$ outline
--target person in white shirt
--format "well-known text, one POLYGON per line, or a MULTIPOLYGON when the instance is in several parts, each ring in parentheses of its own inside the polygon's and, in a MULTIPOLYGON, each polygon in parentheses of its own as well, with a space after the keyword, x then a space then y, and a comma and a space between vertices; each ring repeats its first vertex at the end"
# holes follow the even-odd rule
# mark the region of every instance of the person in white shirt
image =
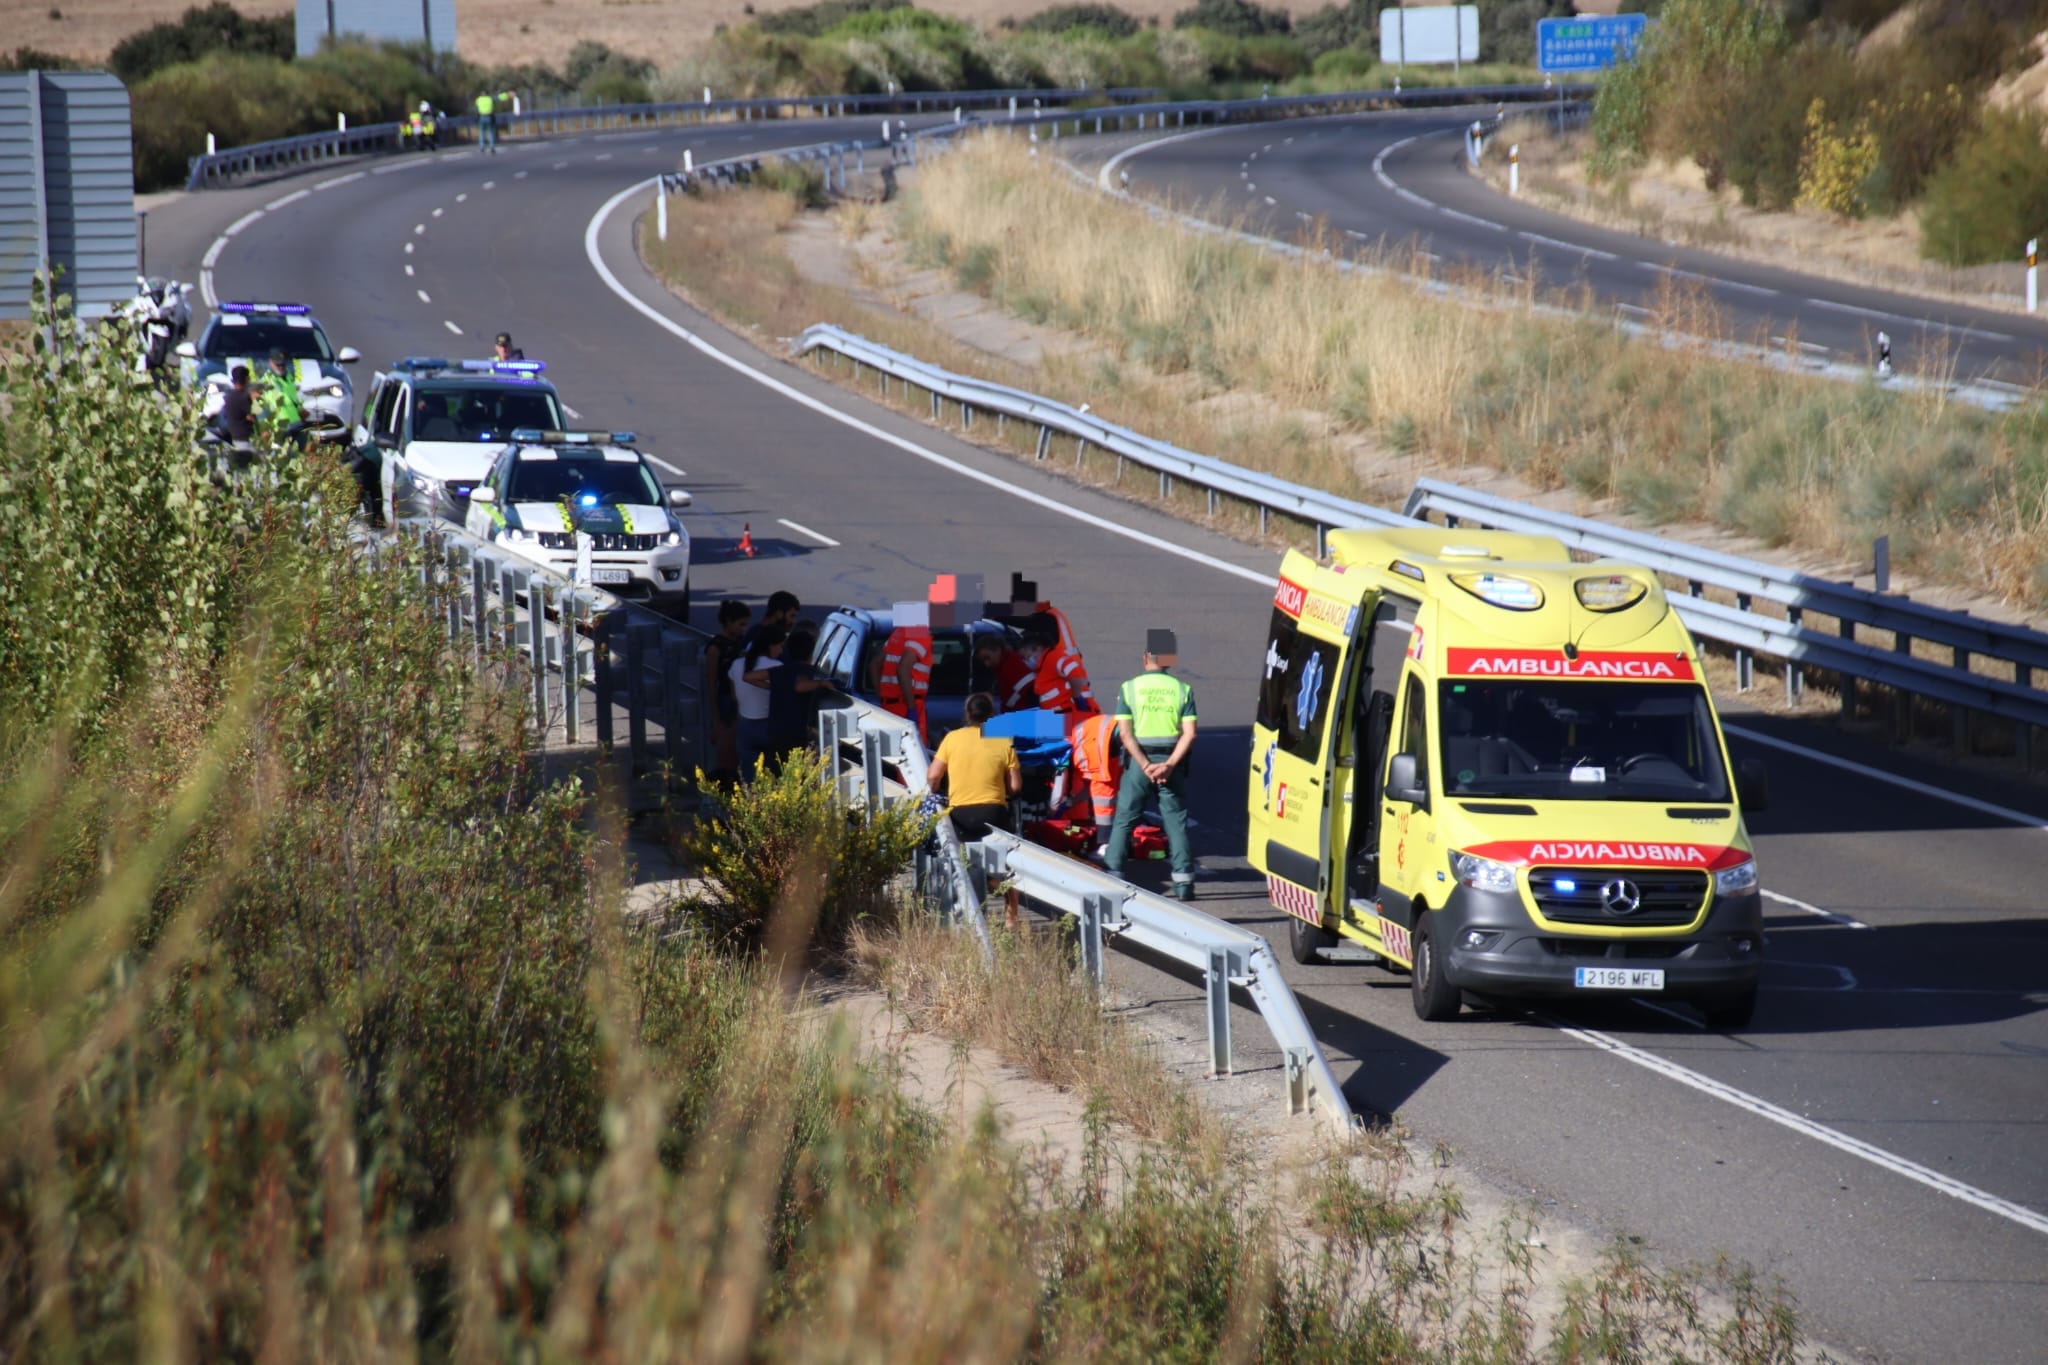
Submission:
POLYGON ((771 623, 763 626, 756 632, 745 653, 733 661, 730 671, 738 706, 738 752, 741 780, 748 783, 755 777, 761 759, 771 748, 769 673, 781 665, 781 655, 787 642, 787 629, 779 624, 771 623))

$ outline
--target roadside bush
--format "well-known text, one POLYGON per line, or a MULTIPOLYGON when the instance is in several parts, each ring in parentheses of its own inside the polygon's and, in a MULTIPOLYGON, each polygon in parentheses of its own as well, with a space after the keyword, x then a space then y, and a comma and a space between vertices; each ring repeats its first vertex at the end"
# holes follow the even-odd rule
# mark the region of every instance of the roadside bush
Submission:
POLYGON ((1845 218, 1859 218, 1867 211, 1867 184, 1879 166, 1880 152, 1877 138, 1866 117, 1847 125, 1829 120, 1824 99, 1815 97, 1808 107, 1801 163, 1799 203, 1845 218))
POLYGON ((1350 49, 1369 57, 1378 53, 1378 12, 1386 6, 1387 0, 1345 0, 1343 4, 1328 4, 1295 20, 1291 31, 1311 58, 1318 61, 1327 54, 1350 49))
POLYGON ((83 65, 75 59, 25 46, 18 46, 9 54, 0 54, 0 71, 23 72, 33 70, 55 71, 75 69, 83 65))
POLYGON ((1172 25, 1177 29, 1205 29, 1215 33, 1241 38, 1249 38, 1267 35, 1285 35, 1291 31, 1292 21, 1285 9, 1264 7, 1249 0, 1196 0, 1192 6, 1175 14, 1172 25))
POLYGON ((254 18, 244 16, 223 0, 210 4, 188 8, 178 20, 158 23, 129 36, 116 45, 108 59, 108 68, 130 87, 157 71, 218 52, 251 54, 289 60, 295 52, 295 21, 291 14, 254 18))
POLYGON ((774 11, 757 16, 749 26, 763 33, 804 37, 816 37, 852 16, 893 10, 902 7, 902 0, 822 0, 815 4, 774 11))
POLYGON ((1930 178, 1920 218, 1922 253, 1954 267, 2020 259, 2028 239, 2041 237, 2048 222, 2048 155, 2043 146, 2044 121, 2041 115, 1988 112, 1977 129, 1960 143, 1952 160, 1930 178))
POLYGON ((1107 37, 1128 37, 1140 31, 1141 25, 1135 17, 1111 4, 1097 3, 1057 4, 1019 22, 1018 29, 1025 32, 1060 33, 1084 27, 1107 37))
POLYGON ((829 948, 842 947, 854 922, 888 916, 887 883, 904 868, 932 825, 906 802, 879 812, 839 808, 824 777, 823 760, 796 755, 776 769, 765 768, 750 784, 725 791, 723 813, 701 821, 688 844, 714 894, 699 911, 700 921, 722 944, 748 952, 773 944, 779 953, 796 954, 813 941, 829 948))

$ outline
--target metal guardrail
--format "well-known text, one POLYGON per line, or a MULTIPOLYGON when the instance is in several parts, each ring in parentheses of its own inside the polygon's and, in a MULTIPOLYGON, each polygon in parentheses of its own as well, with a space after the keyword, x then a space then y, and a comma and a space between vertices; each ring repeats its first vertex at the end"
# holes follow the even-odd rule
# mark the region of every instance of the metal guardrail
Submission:
POLYGON ((535 724, 545 731, 559 719, 565 740, 574 745, 584 739, 583 691, 593 693, 593 737, 603 754, 615 750, 618 712, 625 712, 629 764, 636 777, 657 770, 649 726, 660 730, 660 762, 672 775, 689 773, 707 754, 707 715, 701 684, 703 634, 691 627, 522 559, 447 522, 420 520, 401 522, 399 530, 423 545, 422 581, 446 592, 450 643, 468 646, 477 659, 501 650, 526 661, 535 724))
MULTIPOLYGON (((593 127, 628 129, 671 123, 766 120, 791 116, 844 117, 856 114, 920 114, 936 110, 1001 108, 1033 101, 1069 102, 1080 99, 1101 99, 1116 103, 1139 101, 1157 94, 1157 90, 1139 88, 933 92, 781 98, 775 97, 617 105, 538 107, 497 115, 500 135, 551 134, 593 127)), ((342 157, 401 150, 402 120, 288 137, 228 148, 189 158, 186 190, 218 187, 250 174, 276 173, 342 157)), ((438 116, 436 130, 442 136, 475 134, 479 120, 474 113, 438 116)))
MULTIPOLYGON (((941 819, 936 827, 941 853, 920 869, 921 878, 937 875, 958 919, 975 931, 987 961, 994 957, 981 907, 989 884, 1006 876, 1022 899, 1078 919, 1082 968, 1099 989, 1105 982, 1104 948, 1117 940, 1169 958, 1202 974, 1206 996, 1211 1068, 1216 1075, 1232 1072, 1231 989, 1244 989, 1265 1020, 1282 1052, 1289 1111, 1298 1113, 1317 1103, 1340 1128, 1350 1129, 1356 1121, 1269 944, 1262 936, 1129 884, 1077 860, 998 831, 963 847, 949 821, 941 819)), ((864 700, 847 699, 842 707, 820 711, 819 750, 833 760, 829 776, 843 801, 878 804, 921 797, 928 785, 926 756, 914 725, 864 700)))
MULTIPOLYGON (((526 109, 498 116, 500 135, 550 134, 594 126, 624 130, 668 123, 771 119, 801 114, 818 117, 998 109, 1006 112, 1004 124, 1050 127, 1055 137, 1070 122, 1078 136, 1091 121, 1097 133, 1125 129, 1135 120, 1138 128, 1196 124, 1314 116, 1378 108, 1418 108, 1480 103, 1525 103, 1586 97, 1592 86, 1545 87, 1516 85, 1357 91, 1233 100, 1162 102, 1148 99, 1159 92, 1148 88, 1006 90, 740 99, 526 109), (1106 100, 1109 105, 1081 110, 1037 107, 1085 100, 1106 100)), ((189 158, 188 191, 221 186, 249 174, 274 173, 345 156, 399 151, 402 122, 393 122, 254 143, 189 158)), ((473 114, 437 118, 437 130, 444 136, 475 134, 479 119, 473 114)))
POLYGON ((1083 968, 1099 987, 1105 981, 1104 946, 1113 941, 1127 943, 1172 960, 1203 975, 1211 1069, 1214 1074, 1231 1074, 1231 988, 1244 990, 1265 1021, 1284 1058, 1284 1075, 1290 1112, 1299 1113, 1316 1103, 1341 1130, 1357 1123, 1270 945, 1261 935, 1227 923, 1187 905, 1134 887, 1100 870, 1007 833, 991 832, 978 843, 991 875, 1007 875, 1024 898, 1077 918, 1083 968))
MULTIPOLYGON (((2048 727, 2048 693, 2030 685, 2034 669, 2048 668, 2048 635, 1864 590, 1463 489, 1434 480, 1422 480, 1408 502, 1408 513, 1434 512, 1516 530, 1555 535, 1591 553, 1622 558, 1688 583, 1693 593, 1672 599, 1693 634, 1737 649, 1739 686, 1751 685, 1751 652, 1786 660, 1788 692, 1798 692, 1800 667, 1810 666, 1943 702, 1963 713, 1980 712, 2015 722, 2021 757, 2031 759, 2030 727, 2048 727), (2011 663, 2016 677, 2011 682, 1971 671, 1971 656, 2011 663), (1921 659, 1909 652, 1915 638, 1949 645, 1950 663, 1921 659), (1802 623, 1802 611, 1834 617, 1842 628, 1832 636, 1802 623), (1855 638, 1859 628, 1892 631, 1896 644, 1889 650, 1855 638), (1782 602, 1789 620, 1750 610, 1755 598, 1782 602), (1733 608, 1699 595, 1707 585, 1736 594, 1733 608)), ((825 351, 877 372, 885 389, 890 378, 930 393, 935 421, 947 402, 959 407, 963 430, 971 430, 976 412, 1038 425, 1037 458, 1048 458, 1053 432, 1075 439, 1077 464, 1090 444, 1118 458, 1156 473, 1162 497, 1180 482, 1206 490, 1211 515, 1225 497, 1258 509, 1262 532, 1274 513, 1313 528, 1317 555, 1325 554, 1327 531, 1347 526, 1413 527, 1416 517, 1349 500, 1181 449, 1048 398, 950 372, 827 324, 808 328, 793 344, 795 355, 825 351)), ((1853 687, 1844 687, 1845 705, 1853 704, 1853 687)))

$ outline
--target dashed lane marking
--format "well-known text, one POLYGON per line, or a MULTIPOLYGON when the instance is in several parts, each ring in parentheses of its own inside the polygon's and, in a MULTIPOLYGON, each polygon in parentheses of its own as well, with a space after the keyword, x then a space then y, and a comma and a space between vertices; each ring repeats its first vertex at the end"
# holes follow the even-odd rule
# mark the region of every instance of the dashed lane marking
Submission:
POLYGON ((835 548, 840 547, 841 543, 814 530, 802 524, 785 518, 777 518, 778 523, 807 537, 813 539, 826 546, 835 548))
POLYGON ((1519 231, 1518 236, 1534 243, 1553 247, 1611 261, 1620 259, 1615 253, 1558 239, 1527 231, 1519 231))
POLYGON ((454 322, 450 320, 444 320, 444 326, 452 333, 458 336, 463 335, 462 329, 454 322))
POLYGON ((364 178, 366 171, 357 171, 348 174, 328 179, 317 183, 312 187, 316 192, 327 190, 354 182, 364 178))
POLYGON ((431 304, 431 298, 425 290, 421 289, 416 289, 416 294, 420 302, 427 304, 431 304))
POLYGON ((444 209, 440 207, 436 207, 432 212, 431 216, 434 218, 440 218, 444 214, 444 209))
POLYGON ((291 204, 310 197, 311 191, 303 188, 264 205, 267 211, 275 211, 291 204))
POLYGON ((1446 216, 1473 226, 1495 231, 1505 232, 1509 230, 1502 224, 1446 207, 1438 206, 1440 212, 1446 216))

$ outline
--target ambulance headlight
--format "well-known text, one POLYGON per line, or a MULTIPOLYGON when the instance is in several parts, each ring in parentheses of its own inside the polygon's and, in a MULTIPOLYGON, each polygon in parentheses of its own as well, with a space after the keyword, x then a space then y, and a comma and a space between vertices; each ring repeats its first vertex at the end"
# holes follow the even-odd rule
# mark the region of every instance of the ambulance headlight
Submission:
POLYGON ((1754 859, 1745 859, 1740 863, 1715 873, 1715 884, 1717 895, 1737 895, 1755 890, 1759 883, 1754 859))
POLYGON ((1449 857, 1454 877, 1462 884, 1479 891, 1512 894, 1517 890, 1515 869, 1512 865, 1454 850, 1449 857))

